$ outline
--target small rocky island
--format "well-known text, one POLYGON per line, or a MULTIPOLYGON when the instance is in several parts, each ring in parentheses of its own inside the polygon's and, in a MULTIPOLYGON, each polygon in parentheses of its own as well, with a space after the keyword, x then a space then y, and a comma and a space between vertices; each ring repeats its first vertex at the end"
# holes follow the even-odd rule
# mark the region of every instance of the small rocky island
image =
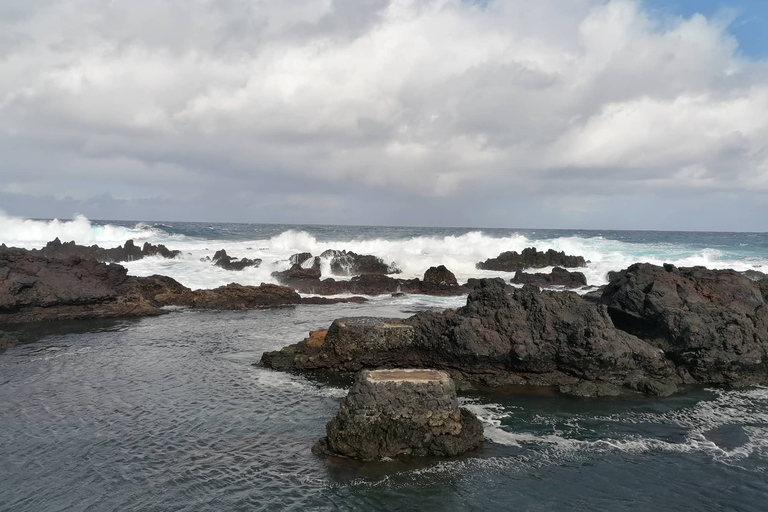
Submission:
POLYGON ((483 428, 481 422, 470 412, 458 406, 455 384, 448 374, 441 371, 421 369, 386 370, 362 371, 342 403, 339 411, 327 425, 327 435, 313 447, 313 453, 320 455, 343 456, 367 461, 400 456, 455 456, 479 447, 483 441, 483 428))

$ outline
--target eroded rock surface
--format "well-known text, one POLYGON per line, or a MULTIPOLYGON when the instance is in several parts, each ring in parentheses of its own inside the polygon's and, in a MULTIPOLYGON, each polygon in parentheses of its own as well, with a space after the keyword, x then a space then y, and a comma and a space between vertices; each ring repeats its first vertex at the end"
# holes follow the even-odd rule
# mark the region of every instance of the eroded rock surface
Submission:
POLYGON ((768 381, 768 311, 765 282, 755 282, 740 273, 730 270, 710 270, 703 267, 679 268, 669 265, 634 264, 627 269, 614 274, 610 283, 604 290, 601 299, 617 327, 644 339, 665 352, 666 356, 680 368, 691 375, 686 377, 694 382, 743 384, 768 381))
POLYGON ((539 251, 533 247, 524 249, 521 253, 514 251, 503 252, 495 258, 491 258, 477 264, 477 268, 486 270, 514 272, 531 268, 542 268, 552 266, 556 266, 572 268, 586 266, 586 260, 581 256, 566 255, 563 251, 558 252, 550 249, 545 252, 539 251))
POLYGON ((223 248, 215 253, 212 259, 213 264, 226 270, 235 271, 241 271, 246 268, 251 267, 257 267, 262 263, 262 259, 237 258, 228 255, 223 248))
POLYGON ((166 258, 175 258, 182 253, 177 250, 170 250, 162 244, 155 245, 145 242, 141 248, 135 245, 133 240, 129 240, 121 247, 106 249, 96 245, 88 246, 77 245, 74 241, 62 243, 58 237, 41 249, 28 251, 34 255, 52 259, 65 259, 74 258, 89 259, 104 262, 125 262, 137 260, 151 256, 160 256, 166 258))
MULTIPOLYGON (((313 298, 304 299, 291 288, 270 284, 257 286, 229 285, 210 290, 191 290, 171 278, 163 276, 136 277, 127 275, 127 269, 117 264, 102 263, 91 259, 69 258, 48 259, 25 249, 0 249, 0 324, 56 320, 144 316, 161 314, 165 306, 181 306, 210 309, 252 309, 317 302, 313 298)), ((355 297, 342 299, 324 299, 324 303, 361 300, 355 297)))
POLYGON ((528 273, 518 270, 510 281, 515 284, 532 284, 541 287, 561 286, 572 289, 579 288, 587 285, 587 280, 585 275, 581 272, 569 271, 560 267, 554 267, 550 274, 538 273, 528 273))
POLYGON ((480 446, 483 441, 483 426, 472 413, 458 407, 455 384, 446 372, 418 369, 365 371, 360 373, 346 398, 342 402, 339 411, 327 425, 327 436, 312 448, 315 454, 344 456, 368 461, 386 457, 409 456, 455 456, 480 446))
POLYGON ((603 382, 619 387, 653 393, 670 394, 681 380, 674 367, 659 349, 634 336, 615 329, 605 307, 597 307, 587 303, 574 293, 541 291, 537 287, 526 286, 507 295, 504 284, 496 280, 481 280, 469 297, 465 307, 440 313, 429 312, 419 314, 406 320, 388 319, 340 319, 331 324, 323 346, 312 349, 302 342, 262 356, 263 365, 277 369, 355 371, 363 368, 418 367, 445 369, 456 377, 487 386, 501 386, 511 384, 576 386, 581 380, 603 382))

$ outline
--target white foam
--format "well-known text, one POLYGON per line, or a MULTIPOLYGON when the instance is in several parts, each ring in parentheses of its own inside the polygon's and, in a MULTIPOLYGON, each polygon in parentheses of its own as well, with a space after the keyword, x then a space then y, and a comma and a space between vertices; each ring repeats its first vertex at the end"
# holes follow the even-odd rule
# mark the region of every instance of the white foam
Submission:
MULTIPOLYGON (((630 243, 598 237, 567 236, 551 239, 538 239, 533 235, 511 234, 507 236, 491 236, 481 231, 473 231, 460 235, 380 239, 319 240, 306 231, 288 230, 270 238, 234 241, 196 238, 167 233, 161 229, 162 225, 151 226, 140 223, 130 227, 94 223, 81 216, 69 221, 37 221, 6 216, 0 213, 0 243, 27 248, 39 248, 54 238, 86 245, 97 244, 104 247, 114 247, 130 239, 160 243, 183 252, 183 256, 174 260, 150 258, 124 264, 131 275, 145 276, 155 274, 167 275, 192 288, 213 288, 233 282, 256 285, 263 282, 274 283, 271 273, 289 268, 289 257, 295 253, 308 252, 316 256, 328 249, 346 250, 380 257, 387 263, 394 263, 403 271, 398 277, 409 279, 419 277, 431 266, 444 265, 455 274, 461 284, 471 278, 501 277, 508 281, 513 275, 509 273, 478 270, 475 264, 506 251, 519 251, 534 246, 543 251, 551 249, 585 257, 590 263, 580 271, 584 272, 590 285, 606 284, 608 272, 622 269, 638 261, 660 264, 667 262, 680 266, 702 265, 711 268, 731 268, 745 270, 761 265, 768 266, 768 259, 756 260, 734 259, 716 249, 695 249, 679 244, 630 243), (211 257, 218 249, 225 249, 231 257, 261 258, 263 262, 259 268, 248 268, 241 272, 226 271, 200 258, 211 257)), ((321 259, 322 278, 331 276, 329 259, 321 259)), ((534 272, 549 272, 552 268, 528 270, 534 272)))
POLYGON ((528 432, 515 432, 502 424, 502 420, 514 417, 516 408, 506 408, 498 404, 483 404, 474 399, 462 399, 462 405, 477 415, 484 425, 486 438, 498 444, 516 447, 537 447, 545 452, 539 454, 545 458, 556 458, 569 457, 583 453, 620 452, 638 454, 653 452, 684 453, 706 453, 714 460, 725 464, 736 465, 754 454, 764 458, 768 457, 768 387, 758 387, 745 390, 731 391, 716 389, 709 390, 717 395, 715 400, 700 401, 692 407, 663 413, 634 413, 628 412, 602 417, 574 416, 565 422, 572 429, 568 435, 558 431, 553 425, 564 422, 562 418, 536 414, 530 421, 534 424, 553 424, 552 433, 536 434, 528 432), (663 424, 679 426, 688 429, 681 443, 636 435, 628 435, 620 438, 580 439, 572 436, 583 428, 579 423, 596 421, 630 424, 663 424), (725 449, 705 435, 710 431, 728 425, 738 425, 744 430, 747 441, 739 446, 725 449))
POLYGON ((117 226, 109 224, 103 225, 93 224, 85 217, 80 215, 71 220, 62 221, 58 220, 45 221, 26 219, 8 216, 0 211, 0 242, 6 245, 31 249, 43 247, 48 242, 58 237, 63 242, 74 241, 79 244, 84 245, 96 244, 104 248, 115 247, 122 244, 128 239, 139 240, 146 240, 159 236, 160 232, 145 224, 141 223, 132 228, 117 226))

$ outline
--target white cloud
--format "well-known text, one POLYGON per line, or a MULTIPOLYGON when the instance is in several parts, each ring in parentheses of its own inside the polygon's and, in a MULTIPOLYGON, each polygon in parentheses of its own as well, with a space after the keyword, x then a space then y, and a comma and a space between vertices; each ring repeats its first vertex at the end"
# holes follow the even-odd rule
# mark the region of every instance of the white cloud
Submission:
MULTIPOLYGON (((510 193, 559 187, 575 194, 583 187, 592 195, 610 194, 623 186, 645 193, 662 190, 768 191, 768 86, 766 62, 743 59, 725 17, 654 19, 638 0, 492 1, 484 7, 456 0, 306 0, 287 2, 260 0, 64 0, 24 11, 0 0, 0 126, 0 141, 23 140, 34 154, 16 153, 17 167, 0 168, 6 179, 28 191, 17 171, 25 168, 34 184, 63 160, 99 163, 104 191, 124 178, 125 170, 140 166, 148 197, 163 173, 168 181, 186 174, 211 176, 225 175, 266 186, 270 180, 305 179, 428 196, 448 196, 508 188, 510 193)), ((71 187, 91 177, 73 171, 71 187)))

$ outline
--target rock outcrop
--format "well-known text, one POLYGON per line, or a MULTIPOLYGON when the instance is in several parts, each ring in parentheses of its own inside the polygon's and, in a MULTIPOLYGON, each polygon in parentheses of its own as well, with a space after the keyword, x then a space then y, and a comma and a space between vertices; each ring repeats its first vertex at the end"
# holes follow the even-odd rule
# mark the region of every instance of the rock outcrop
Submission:
POLYGON ((687 379, 701 383, 742 384, 768 381, 768 309, 764 282, 755 282, 740 273, 730 270, 709 270, 703 267, 679 268, 669 265, 634 264, 627 269, 613 275, 601 298, 616 326, 643 339, 661 350, 681 369, 688 373, 687 379))
POLYGON ((541 287, 561 286, 572 289, 579 288, 587 285, 586 276, 581 272, 572 272, 560 267, 554 267, 550 274, 536 273, 528 273, 521 271, 517 271, 511 281, 511 283, 518 284, 532 284, 541 287))
POLYGON ((330 259, 330 266, 332 274, 340 276, 354 276, 368 274, 394 274, 401 272, 394 263, 387 264, 381 258, 371 255, 360 255, 351 251, 330 249, 323 252, 319 257, 330 259))
POLYGON ((455 456, 481 446, 483 441, 483 428, 481 422, 469 411, 459 408, 454 383, 445 372, 416 369, 364 371, 360 373, 346 398, 342 402, 339 411, 327 425, 327 436, 312 448, 315 454, 343 456, 369 461, 386 457, 411 456, 455 456))
POLYGON ((582 381, 603 383, 613 387, 658 394, 670 394, 681 380, 661 350, 632 335, 615 329, 605 307, 588 304, 574 293, 542 291, 535 287, 526 286, 507 295, 503 282, 496 280, 481 280, 469 296, 465 307, 440 313, 425 312, 406 320, 384 319, 339 319, 332 324, 322 346, 313 348, 302 342, 262 356, 264 366, 286 370, 304 370, 323 369, 351 372, 365 368, 422 367, 447 370, 455 377, 483 386, 494 387, 515 384, 575 386, 582 381))
POLYGON ((525 248, 520 254, 515 251, 504 252, 495 258, 488 259, 483 262, 477 263, 476 268, 485 270, 514 272, 524 270, 530 268, 542 268, 552 266, 556 266, 572 268, 586 266, 586 260, 581 256, 575 256, 567 255, 563 252, 558 252, 550 249, 545 252, 538 251, 535 247, 525 248))
MULTIPOLYGON (((313 298, 305 299, 290 288, 269 284, 250 286, 232 284, 211 290, 191 290, 171 278, 163 276, 136 277, 127 275, 127 269, 117 264, 102 263, 91 259, 69 258, 48 259, 25 249, 0 249, 0 324, 60 320, 145 316, 162 314, 165 306, 179 306, 210 309, 253 309, 319 302, 313 298)), ((353 297, 344 299, 324 299, 323 303, 358 301, 362 299, 353 297)))
POLYGON ((248 267, 257 267, 262 263, 261 259, 236 258, 228 255, 223 248, 215 253, 212 259, 213 264, 226 270, 235 271, 241 271, 248 267))
POLYGON ((40 250, 30 250, 31 254, 51 259, 64 259, 75 258, 88 259, 103 262, 125 262, 139 260, 145 257, 156 256, 167 258, 176 258, 182 253, 177 250, 170 250, 162 244, 155 245, 145 242, 141 249, 134 244, 133 240, 129 240, 121 247, 106 249, 96 245, 88 246, 77 245, 74 241, 62 243, 57 237, 40 250))
POLYGON ((294 265, 288 270, 281 272, 275 272, 271 275, 281 284, 292 288, 301 293, 323 295, 335 295, 347 293, 369 295, 380 295, 396 293, 403 293, 448 296, 468 294, 471 288, 458 285, 454 275, 443 266, 437 267, 432 267, 426 271, 424 280, 416 279, 400 279, 380 274, 365 274, 353 277, 348 280, 339 280, 332 278, 320 279, 320 263, 316 257, 315 262, 311 267, 305 268, 299 265, 294 265))

